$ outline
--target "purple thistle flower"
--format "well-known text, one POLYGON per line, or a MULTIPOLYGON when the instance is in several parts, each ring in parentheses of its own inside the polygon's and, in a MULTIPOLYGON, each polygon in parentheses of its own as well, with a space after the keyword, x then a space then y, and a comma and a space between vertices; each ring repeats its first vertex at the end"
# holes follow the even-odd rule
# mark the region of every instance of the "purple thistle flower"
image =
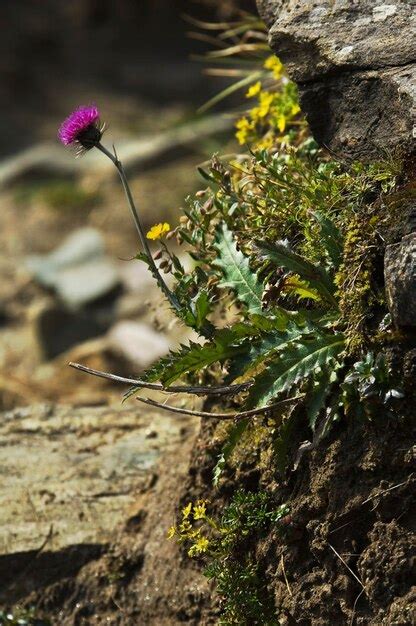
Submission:
POLYGON ((77 153, 81 154, 97 145, 100 141, 105 127, 100 123, 99 110, 94 104, 88 106, 80 106, 68 116, 61 125, 58 134, 59 140, 65 145, 77 145, 77 153))

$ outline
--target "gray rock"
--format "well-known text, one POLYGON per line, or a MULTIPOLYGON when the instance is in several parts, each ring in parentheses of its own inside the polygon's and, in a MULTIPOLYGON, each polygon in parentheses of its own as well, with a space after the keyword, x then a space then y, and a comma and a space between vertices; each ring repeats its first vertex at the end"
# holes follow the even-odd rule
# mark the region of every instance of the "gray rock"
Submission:
POLYGON ((395 326, 401 328, 416 328, 416 233, 412 233, 403 237, 400 243, 388 245, 386 249, 384 264, 385 279, 387 303, 395 326))
POLYGON ((170 345, 167 339, 161 333, 157 333, 148 325, 141 323, 125 320, 117 323, 110 331, 108 335, 109 346, 116 356, 123 359, 131 365, 132 371, 138 372, 148 367, 159 358, 168 353, 170 345))
POLYGON ((46 287, 54 289, 64 304, 71 309, 77 309, 106 295, 117 288, 120 283, 119 273, 113 261, 106 256, 104 241, 100 233, 92 228, 84 228, 74 232, 55 250, 48 255, 28 257, 27 266, 38 282, 46 287))
POLYGON ((285 65, 290 76, 299 86, 302 108, 306 114, 315 138, 336 152, 348 157, 374 157, 399 147, 408 151, 414 148, 415 133, 416 81, 416 12, 414 3, 404 0, 387 3, 377 0, 318 0, 314 2, 299 2, 295 0, 258 0, 258 8, 269 27, 270 45, 285 65))
MULTIPOLYGON (((192 440, 197 422, 196 418, 167 419, 165 414, 149 407, 140 407, 133 399, 129 406, 117 404, 113 406, 75 408, 70 405, 36 405, 7 412, 0 412, 0 442, 2 471, 0 485, 0 505, 2 515, 0 529, 0 550, 2 555, 38 549, 53 524, 53 539, 47 548, 56 550, 77 544, 104 544, 113 540, 115 528, 125 519, 130 507, 137 503, 138 493, 151 485, 160 459, 167 453, 184 454, 184 436, 182 429, 186 426, 186 438, 192 440), (157 431, 157 441, 148 435, 157 431)), ((0 594, 6 589, 2 583, 0 594)))

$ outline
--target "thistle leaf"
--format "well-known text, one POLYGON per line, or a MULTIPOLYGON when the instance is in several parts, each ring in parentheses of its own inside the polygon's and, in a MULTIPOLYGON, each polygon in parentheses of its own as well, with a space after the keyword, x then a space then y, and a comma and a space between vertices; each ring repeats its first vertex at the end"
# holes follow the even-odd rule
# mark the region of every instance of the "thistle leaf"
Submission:
POLYGON ((224 223, 218 227, 214 246, 218 254, 215 264, 221 271, 224 278, 219 284, 219 286, 231 289, 236 295, 239 301, 245 304, 249 313, 256 314, 261 314, 262 310, 262 300, 263 286, 259 280, 255 272, 250 268, 248 260, 237 248, 231 232, 224 223))
POLYGON ((334 268, 337 270, 341 263, 343 250, 343 243, 342 236, 334 221, 317 211, 312 211, 311 214, 318 224, 321 231, 322 240, 325 246, 326 250, 334 268))
POLYGON ((293 251, 285 241, 281 241, 274 243, 266 241, 255 241, 256 245, 260 252, 262 257, 276 263, 280 268, 282 266, 298 275, 309 283, 312 288, 316 289, 323 299, 333 307, 338 309, 338 304, 334 296, 335 286, 326 272, 321 268, 314 265, 309 261, 293 251))
POLYGON ((255 372, 258 367, 278 350, 284 350, 287 345, 294 341, 300 339, 302 335, 311 333, 311 329, 309 325, 299 326, 291 322, 285 331, 274 330, 263 335, 260 338, 252 340, 249 350, 243 355, 232 361, 227 382, 231 382, 242 375, 250 375, 250 372, 255 372))
POLYGON ((312 389, 307 395, 307 415, 309 424, 313 432, 315 430, 316 422, 322 409, 325 405, 326 400, 331 390, 329 371, 324 370, 317 380, 312 381, 312 389))
POLYGON ((181 350, 177 352, 171 352, 168 356, 161 359, 149 370, 145 374, 144 379, 149 382, 159 381, 167 387, 183 375, 200 370, 216 362, 222 362, 239 354, 243 354, 249 350, 250 344, 247 338, 258 332, 250 326, 245 324, 236 324, 233 328, 218 330, 211 340, 202 345, 192 342, 187 346, 181 346, 181 350))
POLYGON ((322 334, 318 336, 304 336, 295 342, 287 343, 284 350, 279 351, 275 358, 262 373, 258 375, 255 382, 250 391, 247 404, 248 408, 268 406, 269 402, 280 394, 287 391, 292 387, 313 375, 318 368, 324 368, 340 355, 345 345, 345 339, 343 335, 322 334))

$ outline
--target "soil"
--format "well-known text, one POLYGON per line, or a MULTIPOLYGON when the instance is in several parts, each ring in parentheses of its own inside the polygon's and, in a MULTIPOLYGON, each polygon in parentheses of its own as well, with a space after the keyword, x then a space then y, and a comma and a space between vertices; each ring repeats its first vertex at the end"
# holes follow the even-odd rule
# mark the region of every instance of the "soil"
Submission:
MULTIPOLYGON (((416 522, 414 499, 416 482, 414 437, 415 426, 406 418, 395 420, 381 418, 369 423, 340 424, 312 453, 304 456, 297 471, 280 478, 271 463, 259 465, 261 450, 253 448, 237 474, 229 470, 215 498, 215 508, 221 510, 237 487, 249 490, 267 489, 278 503, 287 502, 291 513, 285 520, 287 531, 284 535, 275 531, 248 547, 257 560, 264 583, 275 603, 277 623, 322 626, 332 624, 356 624, 362 626, 407 626, 415 623, 416 575, 415 530, 416 522)), ((53 624, 64 626, 106 624, 128 626, 135 624, 176 626, 183 623, 202 626, 218 624, 221 603, 202 575, 202 564, 189 559, 166 535, 181 505, 196 498, 212 496, 212 471, 217 451, 213 445, 215 426, 203 422, 198 438, 191 437, 182 445, 180 454, 166 455, 160 461, 156 482, 140 495, 110 546, 76 546, 60 554, 66 566, 57 568, 57 553, 44 551, 7 562, 8 571, 19 563, 26 579, 37 581, 32 593, 13 594, 12 600, 36 607, 40 615, 46 615, 53 624)))
MULTIPOLYGON (((240 470, 224 481, 215 500, 215 508, 222 509, 235 489, 244 488, 249 491, 268 490, 276 500, 276 504, 287 503, 290 507, 290 515, 284 520, 287 527, 284 537, 277 531, 251 545, 250 549, 259 565, 264 583, 275 603, 277 623, 322 626, 331 624, 392 625, 404 626, 416 623, 416 557, 415 542, 416 521, 415 498, 416 474, 415 422, 412 409, 408 418, 390 419, 381 415, 373 422, 341 424, 311 453, 305 455, 296 471, 289 472, 284 478, 279 476, 272 461, 263 462, 267 440, 247 451, 246 459, 239 462, 240 470)), ((213 438, 212 426, 206 424, 194 454, 183 502, 208 495, 211 488, 213 452, 207 445, 213 438)))

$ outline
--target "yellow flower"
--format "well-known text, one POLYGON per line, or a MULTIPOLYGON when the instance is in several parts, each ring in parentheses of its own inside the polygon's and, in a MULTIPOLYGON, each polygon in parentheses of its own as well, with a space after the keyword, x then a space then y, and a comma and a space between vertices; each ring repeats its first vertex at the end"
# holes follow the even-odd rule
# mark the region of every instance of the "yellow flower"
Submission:
POLYGON ((261 89, 261 85, 262 86, 260 81, 258 81, 250 87, 246 94, 247 99, 248 98, 251 98, 256 96, 260 93, 261 89))
POLYGON ((172 539, 176 534, 176 528, 175 526, 171 526, 168 531, 167 536, 168 539, 172 539))
POLYGON ((188 533, 192 530, 192 526, 188 519, 186 519, 180 524, 179 529, 181 533, 188 533))
MULTIPOLYGON (((266 91, 260 92, 259 101, 259 105, 260 105, 256 111, 255 115, 260 118, 263 118, 267 116, 270 110, 274 98, 274 94, 266 91)), ((252 113, 254 115, 254 109, 252 113)))
POLYGON ((184 520, 188 518, 191 512, 192 508, 192 503, 190 502, 187 506, 183 508, 182 512, 182 516, 184 520))
POLYGON ((274 139, 272 134, 268 132, 261 140, 256 143, 255 148, 258 150, 268 150, 272 148, 274 144, 274 139))
POLYGON ((146 235, 147 239, 154 240, 160 239, 164 234, 170 231, 170 226, 169 224, 165 222, 166 223, 160 223, 156 225, 155 225, 148 231, 146 235))
POLYGON ((238 140, 240 145, 244 145, 249 141, 250 131, 254 129, 254 123, 249 121, 245 116, 237 121, 235 126, 237 130, 236 135, 237 140, 238 140))
POLYGON ((191 557, 197 555, 195 554, 200 554, 206 552, 208 548, 209 544, 209 540, 205 537, 200 537, 193 546, 189 549, 188 554, 191 557))
POLYGON ((193 516, 194 514, 194 520, 204 519, 206 516, 206 502, 202 501, 198 503, 194 506, 193 516))
POLYGON ((268 57, 264 64, 264 68, 269 70, 272 71, 273 75, 276 80, 278 80, 282 77, 283 71, 283 66, 280 60, 274 55, 268 57))
POLYGON ((279 131, 279 132, 283 133, 286 127, 286 119, 284 115, 282 113, 277 119, 277 124, 279 131))

